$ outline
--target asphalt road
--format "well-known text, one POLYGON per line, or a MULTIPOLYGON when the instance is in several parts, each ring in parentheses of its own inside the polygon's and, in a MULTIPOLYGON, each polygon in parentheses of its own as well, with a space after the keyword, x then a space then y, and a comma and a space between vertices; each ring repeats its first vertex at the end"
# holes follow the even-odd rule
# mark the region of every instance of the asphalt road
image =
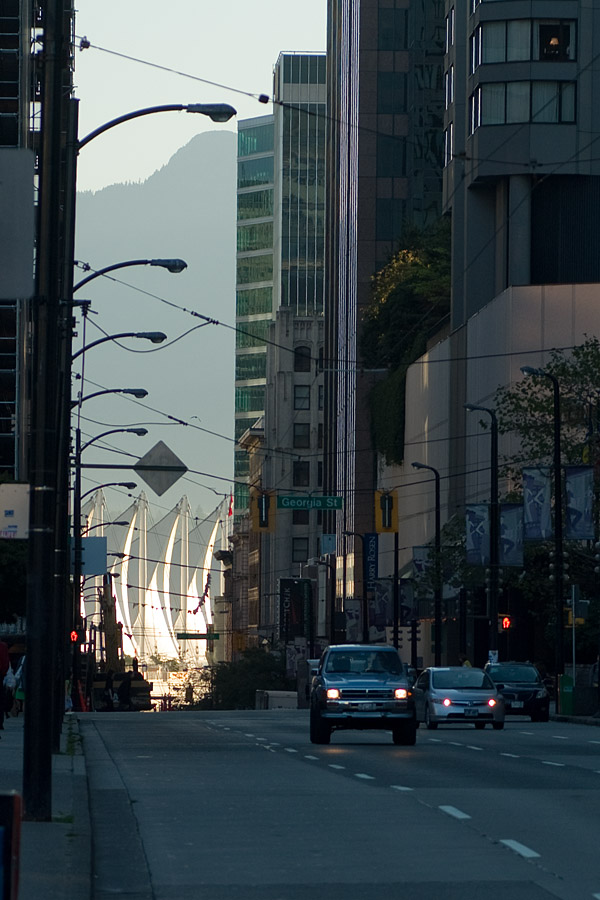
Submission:
POLYGON ((395 747, 388 732, 334 732, 330 746, 312 746, 308 740, 308 711, 247 711, 243 712, 195 712, 90 714, 80 720, 89 777, 95 856, 94 900, 107 900, 120 893, 130 900, 419 900, 541 900, 545 898, 600 898, 600 729, 557 722, 531 724, 527 719, 509 719, 503 731, 477 731, 469 726, 440 727, 436 732, 419 728, 416 747, 395 747))

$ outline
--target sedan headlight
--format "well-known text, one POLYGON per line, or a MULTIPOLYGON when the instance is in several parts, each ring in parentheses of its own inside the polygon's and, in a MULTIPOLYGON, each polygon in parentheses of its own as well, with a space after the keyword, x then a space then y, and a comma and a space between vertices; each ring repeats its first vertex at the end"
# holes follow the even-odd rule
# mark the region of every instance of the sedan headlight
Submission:
POLYGON ((545 689, 541 689, 535 694, 535 698, 538 699, 542 699, 548 696, 548 694, 546 690, 545 689))
POLYGON ((435 697, 430 698, 434 704, 441 705, 445 707, 449 707, 452 703, 452 702, 449 698, 435 697))
POLYGON ((331 688, 327 689, 327 699, 332 700, 336 700, 340 698, 340 690, 336 688, 331 688))
POLYGON ((493 707, 495 707, 497 704, 497 700, 493 698, 490 698, 488 701, 488 706, 493 707))
POLYGON ((407 689, 403 688, 399 688, 395 689, 394 694, 396 699, 403 700, 407 699, 409 693, 407 689))

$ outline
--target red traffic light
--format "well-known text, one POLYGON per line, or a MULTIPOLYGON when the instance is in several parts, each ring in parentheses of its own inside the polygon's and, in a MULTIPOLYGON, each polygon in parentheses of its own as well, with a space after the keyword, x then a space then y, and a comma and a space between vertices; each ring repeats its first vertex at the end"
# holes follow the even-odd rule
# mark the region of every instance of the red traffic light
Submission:
POLYGON ((502 629, 506 630, 510 629, 512 623, 511 620, 510 616, 503 616, 501 621, 502 629))
POLYGON ((78 639, 78 633, 76 630, 72 630, 70 634, 70 639, 72 643, 76 643, 78 639))

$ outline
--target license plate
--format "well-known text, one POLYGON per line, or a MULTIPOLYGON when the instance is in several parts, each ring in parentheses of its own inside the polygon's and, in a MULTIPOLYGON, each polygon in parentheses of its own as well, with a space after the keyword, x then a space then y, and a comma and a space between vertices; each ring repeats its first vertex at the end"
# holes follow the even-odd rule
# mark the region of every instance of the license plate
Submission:
POLYGON ((375 703, 371 702, 365 702, 357 706, 358 711, 374 711, 377 707, 375 703))
POLYGON ((510 706, 511 704, 511 708, 523 708, 524 703, 522 702, 524 701, 511 701, 510 706))
POLYGON ((477 717, 479 712, 477 709, 467 708, 465 710, 465 717, 477 717))

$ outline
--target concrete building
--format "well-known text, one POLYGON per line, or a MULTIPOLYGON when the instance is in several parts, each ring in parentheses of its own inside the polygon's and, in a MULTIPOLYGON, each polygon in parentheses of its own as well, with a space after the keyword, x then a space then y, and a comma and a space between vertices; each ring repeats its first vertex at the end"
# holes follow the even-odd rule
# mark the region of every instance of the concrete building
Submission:
MULTIPOLYGON (((402 565, 409 567, 412 547, 433 541, 434 497, 431 473, 412 471, 410 461, 421 461, 440 470, 442 524, 452 516, 463 516, 466 502, 490 502, 490 437, 463 408, 464 402, 493 407, 495 390, 521 378, 520 365, 543 366, 552 348, 571 347, 600 332, 598 230, 600 203, 600 163, 594 149, 600 135, 600 122, 593 71, 600 39, 600 24, 594 9, 575 2, 518 4, 496 0, 446 2, 444 206, 452 218, 452 330, 450 336, 434 346, 408 370, 406 394, 405 464, 381 472, 380 487, 400 486, 402 565)), ((517 450, 514 435, 500 436, 500 455, 517 450)), ((449 625, 445 650, 450 663, 458 649, 449 625)), ((486 633, 479 634, 479 662, 486 647, 486 633)), ((471 622, 469 641, 478 640, 471 622)), ((500 482, 501 495, 511 486, 500 482)))
POLYGON ((278 639, 277 579, 299 573, 299 566, 317 552, 319 523, 316 511, 303 515, 271 510, 277 517, 277 535, 249 533, 241 518, 248 512, 249 490, 243 482, 277 493, 296 492, 303 494, 322 492, 322 379, 324 288, 325 209, 326 66, 324 54, 282 53, 274 68, 274 115, 239 122, 238 207, 236 395, 235 508, 237 532, 234 547, 248 557, 248 571, 237 580, 247 579, 246 613, 240 614, 240 628, 246 629, 251 641, 278 639))

